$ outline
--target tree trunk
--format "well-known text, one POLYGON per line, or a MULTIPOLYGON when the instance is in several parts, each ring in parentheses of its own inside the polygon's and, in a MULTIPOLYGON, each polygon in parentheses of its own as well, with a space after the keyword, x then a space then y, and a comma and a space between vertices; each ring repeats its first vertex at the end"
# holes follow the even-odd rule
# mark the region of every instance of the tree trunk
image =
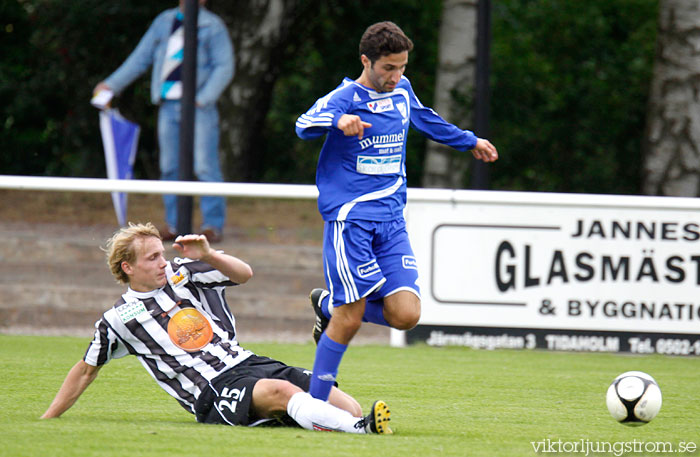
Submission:
POLYGON ((213 9, 228 25, 235 51, 236 69, 234 79, 222 96, 221 111, 221 147, 223 151, 223 168, 226 181, 248 181, 262 165, 256 153, 259 149, 257 143, 263 134, 265 118, 269 108, 274 84, 279 74, 279 63, 287 42, 300 14, 299 0, 238 0, 234 2, 217 2, 213 9))
MULTIPOLYGON (((466 129, 473 121, 472 109, 474 96, 476 54, 477 6, 478 0, 444 0, 440 31, 438 64, 435 93, 434 108, 447 121, 466 129)), ((470 156, 446 146, 428 140, 427 144, 422 183, 425 187, 463 188, 470 156)))
POLYGON ((649 104, 645 143, 644 142, 643 189, 644 194, 695 197, 700 195, 700 3, 696 0, 661 0, 659 6, 659 19, 656 55, 649 104))

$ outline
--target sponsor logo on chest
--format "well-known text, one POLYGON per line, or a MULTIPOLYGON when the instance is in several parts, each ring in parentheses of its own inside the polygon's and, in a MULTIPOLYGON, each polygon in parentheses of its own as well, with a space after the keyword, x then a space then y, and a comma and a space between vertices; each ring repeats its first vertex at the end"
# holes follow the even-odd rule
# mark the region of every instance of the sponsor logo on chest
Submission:
POLYGON ((142 301, 139 300, 137 301, 128 302, 116 308, 117 313, 124 324, 135 318, 139 315, 143 313, 147 313, 147 309, 142 301))
POLYGON ((390 111, 394 109, 394 105, 391 98, 386 98, 384 99, 376 100, 368 102, 367 105, 368 109, 373 113, 381 113, 390 111))
POLYGON ((358 156, 357 159, 356 170, 358 173, 371 175, 390 174, 398 173, 401 171, 402 155, 393 155, 391 156, 358 156))

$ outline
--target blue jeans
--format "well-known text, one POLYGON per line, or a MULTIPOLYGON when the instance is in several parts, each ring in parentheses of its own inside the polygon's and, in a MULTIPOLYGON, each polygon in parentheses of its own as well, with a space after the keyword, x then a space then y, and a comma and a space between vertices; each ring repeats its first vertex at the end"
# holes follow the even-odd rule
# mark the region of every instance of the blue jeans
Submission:
MULTIPOLYGON (((195 109, 194 144, 194 174, 199 181, 206 182, 222 182, 223 178, 220 165, 218 146, 219 140, 219 117, 216 104, 195 109)), ((181 105, 179 101, 163 101, 159 108, 158 121, 158 136, 160 151, 159 163, 162 180, 179 180, 179 148, 181 105)), ((200 209, 202 217, 202 230, 210 228, 222 232, 225 218, 225 198, 217 196, 201 196, 200 201, 200 209)), ((166 223, 172 228, 177 227, 177 195, 163 195, 166 223)))

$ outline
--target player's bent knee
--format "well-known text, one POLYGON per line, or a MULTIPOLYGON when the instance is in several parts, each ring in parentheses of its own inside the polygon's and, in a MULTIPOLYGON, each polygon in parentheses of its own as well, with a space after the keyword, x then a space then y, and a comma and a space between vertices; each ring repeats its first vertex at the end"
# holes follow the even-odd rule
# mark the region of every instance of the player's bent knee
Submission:
POLYGON ((414 328, 418 323, 420 316, 419 314, 413 314, 411 315, 407 315, 401 316, 392 323, 393 327, 399 330, 409 330, 414 328))
POLYGON ((384 300, 385 310, 384 308, 385 317, 390 326, 399 330, 409 330, 415 327, 418 323, 421 313, 421 304, 420 299, 413 291, 402 291, 385 297, 384 300))
POLYGON ((413 328, 417 325, 420 318, 420 308, 416 308, 410 309, 406 308, 402 308, 400 312, 397 312, 387 318, 388 321, 392 327, 401 330, 409 330, 413 328))
POLYGON ((298 392, 302 391, 302 389, 288 381, 282 380, 271 380, 271 387, 272 391, 270 395, 274 398, 276 398, 279 403, 283 403, 286 409, 286 404, 293 395, 298 392))
POLYGON ((289 400, 294 394, 303 391, 299 387, 285 380, 269 379, 261 379, 255 385, 253 392, 253 405, 256 415, 261 418, 267 418, 279 415, 285 413, 289 400))

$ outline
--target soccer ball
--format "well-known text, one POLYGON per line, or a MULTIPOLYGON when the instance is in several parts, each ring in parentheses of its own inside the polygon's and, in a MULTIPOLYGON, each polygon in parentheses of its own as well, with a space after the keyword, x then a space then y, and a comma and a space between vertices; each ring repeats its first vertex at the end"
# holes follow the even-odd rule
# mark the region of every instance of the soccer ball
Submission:
POLYGON ((653 419, 658 413, 662 404, 662 397, 660 389, 654 378, 644 372, 636 371, 628 371, 616 377, 608 388, 606 398, 607 407, 611 415, 618 421, 626 425, 636 426, 645 424, 653 419))

